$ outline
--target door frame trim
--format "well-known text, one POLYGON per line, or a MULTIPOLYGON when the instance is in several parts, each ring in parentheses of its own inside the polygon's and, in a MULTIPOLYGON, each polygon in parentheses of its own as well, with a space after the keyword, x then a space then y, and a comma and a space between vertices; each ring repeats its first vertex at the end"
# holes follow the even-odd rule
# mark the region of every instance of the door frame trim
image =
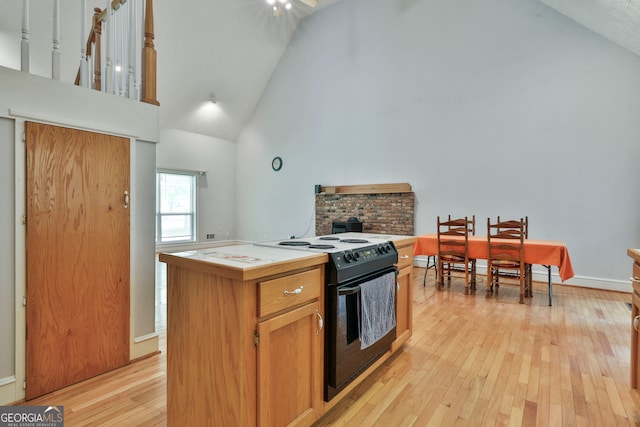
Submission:
MULTIPOLYGON (((9 109, 9 116, 14 117, 15 171, 15 202, 14 206, 15 228, 15 324, 14 381, 7 381, 7 384, 0 385, 0 404, 13 403, 25 400, 26 391, 23 385, 26 380, 26 309, 23 303, 23 297, 26 297, 26 226, 23 222, 23 218, 26 214, 26 165, 25 122, 28 121, 100 133, 127 138, 130 142, 130 189, 133 203, 135 196, 135 176, 133 172, 135 168, 135 149, 136 136, 71 124, 67 121, 25 112, 20 112, 14 109, 9 109), (10 399, 6 402, 2 397, 10 399), (14 395, 13 400, 8 397, 14 395)), ((151 337, 146 336, 144 340, 136 340, 134 336, 134 315, 133 311, 135 295, 133 291, 133 285, 135 266, 132 265, 130 256, 130 330, 129 334, 130 348, 129 354, 130 361, 158 351, 159 345, 159 336, 151 337)), ((136 225, 135 215, 130 215, 129 230, 135 229, 136 225)), ((130 251, 132 251, 133 239, 130 239, 130 251)))

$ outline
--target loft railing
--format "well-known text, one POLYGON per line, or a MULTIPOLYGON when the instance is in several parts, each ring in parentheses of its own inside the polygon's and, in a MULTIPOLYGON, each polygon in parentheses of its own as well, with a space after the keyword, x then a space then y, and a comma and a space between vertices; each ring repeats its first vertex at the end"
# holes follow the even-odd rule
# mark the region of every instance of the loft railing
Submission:
MULTIPOLYGON (((81 12, 80 32, 81 36, 80 63, 74 84, 81 86, 133 99, 159 106, 156 96, 156 52, 154 46, 153 0, 106 0, 104 9, 94 8, 91 27, 88 33, 86 27, 87 18, 86 0, 79 0, 81 12), (135 52, 141 52, 140 57, 135 52)), ((59 0, 53 0, 52 78, 60 80, 59 0)), ((29 0, 23 0, 22 38, 21 43, 21 70, 29 73, 29 0)))

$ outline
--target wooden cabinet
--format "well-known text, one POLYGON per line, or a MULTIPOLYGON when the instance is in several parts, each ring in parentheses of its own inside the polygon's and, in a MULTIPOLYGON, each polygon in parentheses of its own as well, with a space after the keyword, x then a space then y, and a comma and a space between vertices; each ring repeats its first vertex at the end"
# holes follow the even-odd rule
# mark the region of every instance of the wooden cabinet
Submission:
POLYGON ((397 350, 412 336, 413 278, 413 246, 415 242, 415 238, 409 238, 405 239, 394 241, 398 252, 398 262, 397 267, 399 271, 397 279, 398 284, 397 295, 396 320, 396 339, 392 344, 392 353, 397 350))
POLYGON ((325 254, 311 256, 289 262, 275 262, 259 267, 240 268, 228 267, 203 259, 211 254, 204 253, 160 254, 160 260, 167 263, 168 319, 167 332, 167 425, 172 426, 195 425, 258 426, 310 425, 322 411, 323 330, 321 332, 325 254))
POLYGON ((259 283, 259 304, 261 317, 256 329, 258 393, 257 420, 259 426, 308 426, 321 415, 323 407, 323 385, 324 323, 321 296, 323 277, 320 269, 315 269, 310 271, 286 276, 282 278, 259 283))
POLYGON ((628 249, 627 254, 634 260, 631 280, 633 289, 632 298, 631 331, 631 359, 630 363, 631 383, 631 394, 637 409, 640 409, 640 339, 639 341, 640 329, 640 249, 628 249))

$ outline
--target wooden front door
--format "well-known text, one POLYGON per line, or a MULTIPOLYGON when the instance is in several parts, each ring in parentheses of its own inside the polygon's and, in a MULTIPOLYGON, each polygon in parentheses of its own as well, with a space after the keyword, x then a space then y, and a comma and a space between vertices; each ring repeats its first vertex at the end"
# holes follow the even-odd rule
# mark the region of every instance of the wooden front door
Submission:
POLYGON ((27 290, 26 398, 30 399, 122 366, 129 362, 130 277, 129 210, 125 195, 129 190, 129 139, 67 128, 26 122, 26 178, 27 206, 26 210, 27 290))

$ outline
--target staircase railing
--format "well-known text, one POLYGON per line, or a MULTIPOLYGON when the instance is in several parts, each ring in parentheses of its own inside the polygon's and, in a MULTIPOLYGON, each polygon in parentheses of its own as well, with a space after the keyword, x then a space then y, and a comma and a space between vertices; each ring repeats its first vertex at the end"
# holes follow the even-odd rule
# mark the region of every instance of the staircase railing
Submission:
MULTIPOLYGON (((75 80, 76 85, 149 103, 159 105, 156 95, 156 53, 154 44, 153 0, 106 0, 104 9, 94 8, 91 23, 91 28, 87 34, 86 27, 87 18, 86 7, 86 0, 79 0, 81 11, 81 21, 80 29, 81 37, 80 64, 75 80), (137 19, 140 14, 143 19, 137 19), (139 57, 135 52, 141 52, 139 57)), ((59 0, 54 0, 53 23, 52 78, 60 80, 59 0)), ((21 43, 21 70, 29 73, 29 0, 23 0, 22 38, 21 43)))

